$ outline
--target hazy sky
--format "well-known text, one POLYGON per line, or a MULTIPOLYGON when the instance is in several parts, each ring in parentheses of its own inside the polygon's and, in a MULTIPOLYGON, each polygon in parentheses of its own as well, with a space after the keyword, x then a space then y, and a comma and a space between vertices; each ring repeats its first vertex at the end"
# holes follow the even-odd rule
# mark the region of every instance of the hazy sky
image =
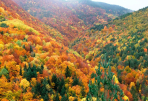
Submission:
POLYGON ((133 10, 137 10, 142 8, 148 6, 148 0, 93 0, 91 1, 96 1, 103 2, 111 4, 119 5, 126 8, 133 10))

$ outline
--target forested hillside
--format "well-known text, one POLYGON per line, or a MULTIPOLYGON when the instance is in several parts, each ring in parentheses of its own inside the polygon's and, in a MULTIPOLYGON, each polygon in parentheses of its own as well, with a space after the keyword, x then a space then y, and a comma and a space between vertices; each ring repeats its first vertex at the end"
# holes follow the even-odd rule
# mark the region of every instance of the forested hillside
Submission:
POLYGON ((147 19, 148 15, 148 7, 132 13, 123 14, 127 12, 132 12, 129 10, 118 6, 97 2, 93 2, 89 0, 65 0, 61 1, 57 0, 22 0, 21 2, 17 0, 0 0, 0 101, 148 101, 148 80, 147 75, 148 71, 147 66, 148 68, 148 23, 147 19), (18 2, 18 5, 12 1, 18 2), (121 16, 116 18, 114 17, 121 15, 121 16), (20 4, 23 8, 19 7, 20 4))
POLYGON ((92 72, 95 72, 95 69, 88 63, 76 52, 71 50, 64 46, 60 43, 56 42, 56 40, 47 34, 39 32, 40 30, 34 28, 28 23, 34 23, 27 21, 28 18, 21 20, 21 15, 19 15, 23 10, 15 12, 15 9, 11 11, 10 8, 20 8, 11 1, 8 2, 2 1, 0 4, 1 5, 0 10, 0 101, 17 100, 22 100, 26 101, 31 100, 38 101, 43 101, 53 100, 57 98, 64 99, 80 99, 84 97, 88 91, 88 81, 92 72), (84 93, 82 96, 80 93, 82 90, 84 93), (7 5, 10 3, 11 2, 11 5, 7 5), (26 20, 26 25, 25 23, 26 20))
POLYGON ((41 33, 44 34, 50 35, 50 36, 55 38, 56 40, 57 41, 61 43, 64 43, 65 45, 69 42, 67 42, 68 39, 64 36, 57 30, 50 26, 48 26, 36 18, 32 16, 27 12, 24 10, 11 0, 10 0, 6 2, 5 0, 1 0, 0 5, 1 6, 5 9, 8 10, 8 11, 10 15, 11 16, 18 19, 22 21, 26 24, 34 28, 41 33))
POLYGON ((88 0, 22 0, 24 1, 17 0, 13 0, 28 12, 32 15, 36 17, 47 24, 55 28, 68 38, 70 40, 75 38, 79 35, 85 34, 84 33, 84 31, 89 28, 96 24, 100 24, 107 23, 108 20, 116 17, 117 16, 122 15, 131 11, 122 7, 118 6, 111 5, 103 3, 97 2, 98 3, 88 0))
MULTIPOLYGON (((134 84, 134 91, 130 91, 134 97, 136 93, 137 98, 134 99, 141 99, 141 96, 147 96, 147 79, 148 81, 147 75, 148 59, 147 61, 148 55, 147 56, 148 50, 148 38, 147 34, 148 30, 148 23, 146 19, 147 19, 148 15, 148 7, 147 7, 138 11, 121 16, 111 21, 106 24, 101 25, 97 25, 89 30, 87 30, 86 34, 83 36, 79 36, 69 47, 73 48, 76 51, 83 57, 87 60, 89 60, 92 65, 96 65, 100 61, 102 56, 107 56, 107 60, 108 62, 110 58, 110 64, 116 71, 119 82, 124 84, 128 86, 129 87, 134 84)), ((135 100, 133 101, 137 101, 139 100, 135 100)))

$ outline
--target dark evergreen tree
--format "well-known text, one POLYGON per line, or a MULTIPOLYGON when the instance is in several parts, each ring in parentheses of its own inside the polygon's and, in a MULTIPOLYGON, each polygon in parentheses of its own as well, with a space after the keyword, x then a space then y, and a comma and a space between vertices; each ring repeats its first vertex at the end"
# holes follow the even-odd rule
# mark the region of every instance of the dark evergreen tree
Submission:
POLYGON ((133 101, 138 101, 138 94, 135 88, 133 87, 132 86, 130 93, 131 91, 131 93, 133 97, 133 101))
POLYGON ((31 68, 31 64, 29 62, 28 64, 28 68, 31 68))
POLYGON ((32 91, 34 94, 34 96, 32 97, 36 98, 39 94, 40 96, 40 94, 42 90, 41 85, 38 81, 35 86, 36 87, 32 87, 32 91))
POLYGON ((44 101, 49 101, 48 93, 46 92, 45 96, 43 96, 44 101))
POLYGON ((137 92, 139 92, 140 84, 138 80, 136 83, 136 88, 137 92))
POLYGON ((0 27, 8 28, 10 26, 5 23, 2 23, 1 22, 0 27))
POLYGON ((44 65, 42 63, 41 68, 42 71, 44 69, 44 65))
POLYGON ((72 86, 79 85, 80 84, 79 79, 80 78, 75 77, 73 81, 72 86))
POLYGON ((51 92, 47 90, 46 86, 48 83, 47 79, 45 77, 42 81, 42 84, 41 84, 37 82, 35 86, 36 87, 32 87, 32 92, 34 93, 33 97, 35 98, 40 95, 41 95, 41 96, 44 100, 45 101, 49 101, 48 93, 51 92))
POLYGON ((52 82, 56 83, 55 84, 54 89, 57 90, 58 86, 59 80, 55 74, 53 74, 52 78, 52 82))
POLYGON ((46 78, 44 78, 42 84, 43 86, 41 88, 41 95, 44 100, 45 101, 49 101, 48 92, 47 88, 46 87, 46 86, 48 83, 46 78))
POLYGON ((86 94, 84 86, 82 86, 81 90, 82 98, 84 98, 86 94))
POLYGON ((27 71, 27 67, 25 63, 24 70, 25 71, 27 71))
POLYGON ((65 74, 66 78, 69 77, 71 77, 71 73, 69 68, 68 65, 66 69, 65 72, 66 70, 65 74))
POLYGON ((36 79, 37 75, 37 72, 36 65, 33 64, 33 67, 31 69, 32 73, 32 77, 35 77, 36 79))
POLYGON ((58 91, 60 94, 63 87, 65 84, 64 78, 62 77, 61 81, 59 83, 58 87, 58 91))
POLYGON ((34 64, 32 68, 31 69, 31 64, 29 62, 29 66, 27 70, 25 65, 24 69, 25 71, 23 77, 27 79, 28 81, 32 80, 30 79, 34 77, 35 79, 37 77, 37 73, 36 66, 34 64))
POLYGON ((25 78, 29 81, 30 81, 32 77, 32 73, 31 68, 28 68, 27 72, 23 74, 26 74, 26 77, 25 78))
POLYGON ((41 74, 43 74, 44 65, 42 63, 41 68, 41 74))
POLYGON ((30 53, 33 52, 33 49, 31 45, 30 46, 30 53))
POLYGON ((4 31, 0 31, 0 34, 3 35, 4 33, 4 31))
POLYGON ((20 65, 20 74, 22 77, 22 67, 20 65))
POLYGON ((21 46, 25 49, 25 45, 21 46))
MULTIPOLYGON (((25 53, 24 57, 26 61, 27 58, 27 55, 25 53)), ((26 64, 25 63, 25 65, 26 65, 26 64)))
POLYGON ((91 74, 91 78, 97 77, 96 76, 96 75, 97 74, 93 73, 91 74))
POLYGON ((117 66, 117 77, 119 82, 122 83, 121 74, 122 70, 119 70, 117 66))
POLYGON ((40 73, 41 75, 42 73, 41 68, 39 67, 37 67, 36 71, 40 73))
POLYGON ((54 97, 53 101, 60 101, 59 98, 59 96, 57 92, 55 97, 54 97))
POLYGON ((63 95, 63 96, 61 100, 62 101, 69 101, 68 98, 68 96, 63 95))
POLYGON ((61 96, 64 96, 66 92, 66 88, 63 86, 60 93, 61 96))
POLYGON ((46 79, 45 77, 42 83, 43 84, 42 89, 41 96, 45 96, 47 92, 47 90, 46 86, 48 83, 46 79))
POLYGON ((143 86, 144 89, 142 91, 144 96, 147 97, 148 95, 148 87, 145 83, 145 86, 143 86))
POLYGON ((35 93, 33 94, 33 98, 36 98, 36 93, 35 95, 36 92, 35 87, 32 87, 31 92, 35 93))
POLYGON ((142 101, 147 101, 146 98, 146 96, 144 96, 144 100, 142 101))
POLYGON ((51 83, 48 75, 47 81, 50 86, 51 84, 51 83))

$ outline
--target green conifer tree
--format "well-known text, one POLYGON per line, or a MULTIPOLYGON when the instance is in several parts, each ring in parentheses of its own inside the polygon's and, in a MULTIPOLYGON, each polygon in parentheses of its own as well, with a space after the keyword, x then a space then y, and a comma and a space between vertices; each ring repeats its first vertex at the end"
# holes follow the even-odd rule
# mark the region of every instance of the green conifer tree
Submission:
POLYGON ((25 63, 24 69, 25 73, 27 71, 27 67, 25 63))
POLYGON ((61 96, 64 96, 66 92, 66 88, 63 86, 60 93, 61 96))
POLYGON ((46 91, 46 93, 43 97, 44 101, 49 101, 48 93, 46 91))
POLYGON ((36 65, 33 64, 33 67, 31 68, 32 74, 31 72, 31 76, 36 78, 37 76, 37 72, 36 65))
POLYGON ((85 89, 84 85, 83 87, 82 85, 81 92, 82 98, 84 98, 86 94, 85 89))
POLYGON ((59 98, 58 92, 57 92, 55 97, 54 97, 53 101, 60 101, 59 98))
POLYGON ((131 91, 131 93, 133 97, 133 101, 138 101, 138 95, 136 89, 133 87, 132 86, 130 93, 131 91))
POLYGON ((31 68, 28 68, 26 75, 26 79, 29 81, 30 81, 32 77, 32 73, 31 68))
POLYGON ((51 84, 51 83, 48 75, 47 81, 50 86, 51 84))
POLYGON ((75 77, 73 81, 72 86, 79 85, 80 84, 79 79, 80 78, 75 77))
POLYGON ((22 67, 20 65, 20 74, 22 77, 22 67))
POLYGON ((53 74, 52 78, 52 82, 56 83, 55 84, 54 89, 57 90, 59 84, 59 80, 55 74, 53 74))
POLYGON ((69 101, 68 98, 68 96, 63 95, 63 96, 61 100, 62 101, 69 101))
POLYGON ((65 74, 66 78, 69 77, 71 77, 71 73, 69 68, 68 65, 66 69, 65 72, 66 70, 65 74))
POLYGON ((30 46, 30 53, 33 52, 33 49, 31 45, 30 46))
POLYGON ((65 84, 65 83, 63 76, 60 82, 59 81, 58 91, 60 94, 63 87, 65 84))
POLYGON ((42 88, 41 95, 44 100, 44 101, 48 101, 49 99, 48 95, 48 91, 46 87, 46 86, 48 83, 46 78, 45 77, 42 83, 43 84, 42 88))
POLYGON ((42 63, 41 68, 41 74, 43 74, 44 65, 42 63))

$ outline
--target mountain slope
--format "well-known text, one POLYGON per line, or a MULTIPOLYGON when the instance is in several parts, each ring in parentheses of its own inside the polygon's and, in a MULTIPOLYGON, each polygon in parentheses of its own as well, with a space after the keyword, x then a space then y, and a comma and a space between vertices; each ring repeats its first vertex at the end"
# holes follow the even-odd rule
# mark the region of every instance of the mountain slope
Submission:
POLYGON ((0 0, 1 2, 0 1, 0 6, 1 6, 8 11, 9 14, 11 15, 9 19, 11 19, 11 16, 15 18, 19 19, 25 23, 26 24, 34 28, 38 31, 43 34, 43 33, 51 36, 57 39, 57 41, 61 42, 62 43, 67 44, 68 42, 67 43, 67 38, 65 37, 59 32, 55 29, 51 27, 46 25, 42 22, 36 18, 32 16, 27 12, 20 7, 15 3, 12 1, 11 0, 7 2, 4 0, 0 0))
POLYGON ((103 8, 100 4, 101 3, 96 3, 88 0, 87 3, 85 0, 84 2, 77 0, 70 0, 66 1, 62 0, 30 0, 22 0, 24 1, 17 0, 13 0, 32 15, 38 18, 47 24, 57 29, 70 40, 75 38, 76 36, 81 35, 83 34, 86 29, 88 29, 94 25, 97 24, 107 23, 108 20, 114 18, 119 15, 129 12, 129 10, 128 9, 124 9, 121 7, 116 8, 119 10, 119 8, 121 9, 120 11, 110 12, 114 10, 115 9, 111 9, 110 5, 106 4, 103 4, 106 6, 103 8), (107 9, 103 9, 107 7, 108 5, 108 8, 107 9), (110 13, 107 13, 108 12, 110 13))
POLYGON ((85 35, 78 35, 79 39, 75 40, 71 47, 78 52, 76 52, 60 43, 54 37, 58 36, 58 34, 53 35, 48 32, 58 33, 62 36, 60 33, 48 26, 46 26, 38 20, 36 21, 34 17, 30 15, 17 5, 11 1, 0 0, 0 70, 0 101, 17 100, 22 100, 26 101, 30 100, 39 101, 68 101, 84 101, 92 99, 96 101, 103 101, 107 99, 118 101, 127 101, 147 100, 148 88, 147 68, 148 64, 148 40, 147 42, 148 36, 147 37, 148 29, 148 23, 147 19, 148 15, 148 8, 145 8, 138 11, 120 17, 113 20, 108 23, 101 25, 97 25, 89 30, 86 31, 85 35), (50 28, 47 31, 46 28, 50 28))
POLYGON ((40 33, 45 29, 38 30, 39 24, 33 25, 33 17, 28 14, 27 16, 31 18, 21 19, 25 17, 20 14, 25 11, 17 6, 15 3, 10 0, 9 1, 1 0, 0 5, 0 63, 0 101, 17 100, 28 100, 43 101, 53 100, 58 93, 61 99, 65 95, 68 99, 80 99, 85 96, 89 89, 88 86, 89 79, 92 72, 95 72, 95 68, 85 61, 78 53, 74 51, 69 49, 63 45, 59 43, 49 35, 44 33, 40 33), (85 93, 82 97, 80 93, 82 88, 86 88, 82 90, 85 93), (26 19, 30 19, 27 23, 26 19), (31 27, 30 25, 34 26, 35 28, 31 27))
MULTIPOLYGON (((91 1, 89 0, 82 3, 86 3, 86 4, 91 6, 94 7, 98 7, 104 9, 105 9, 106 13, 108 13, 112 14, 116 16, 120 16, 130 12, 132 12, 132 10, 127 9, 123 7, 116 5, 108 4, 103 2, 91 1)), ((81 1, 82 0, 80 0, 80 1, 81 1)))
MULTIPOLYGON (((88 84, 91 79, 94 83, 94 78, 96 72, 95 69, 101 69, 102 73, 104 73, 100 76, 103 84, 103 78, 105 73, 103 67, 99 68, 96 66, 92 66, 89 62, 84 59, 75 51, 66 47, 58 42, 48 34, 41 32, 44 31, 44 27, 42 28, 38 22, 33 22, 34 17, 31 16, 20 8, 15 3, 10 0, 9 1, 1 0, 0 5, 0 100, 3 101, 13 100, 36 101, 50 101, 48 100, 54 101, 58 100, 64 101, 68 100, 73 101, 87 99, 85 98, 90 90, 88 84), (22 17, 22 11, 24 15, 22 17), (31 18, 24 18, 29 17, 31 18)), ((122 94, 120 99, 124 100, 129 98, 124 94, 129 96, 130 94, 128 90, 124 90, 125 94, 120 88, 120 84, 118 82, 117 77, 116 80, 110 78, 111 84, 117 88, 119 84, 118 89, 122 94)), ((100 90, 100 94, 104 95, 103 93, 104 85, 97 89, 100 90)), ((109 68, 109 73, 112 73, 109 68)), ((125 87, 127 85, 121 85, 125 87)), ((118 98, 113 97, 117 100, 118 98)), ((111 76, 116 77, 115 75, 111 76)))
MULTIPOLYGON (((96 65, 100 61, 102 57, 107 56, 107 61, 111 60, 110 65, 113 67, 111 68, 116 70, 117 76, 120 82, 121 83, 126 84, 129 88, 134 83, 135 90, 133 89, 132 88, 131 92, 133 96, 137 96, 136 100, 140 99, 145 100, 141 96, 141 95, 147 97, 147 83, 146 81, 148 80, 147 76, 148 58, 148 33, 148 23, 147 19, 148 15, 148 7, 147 7, 138 11, 121 16, 111 21, 107 24, 102 25, 98 25, 92 28, 86 32, 84 36, 82 36, 77 39, 71 44, 72 48, 78 52, 80 54, 86 59, 92 62, 89 63, 96 65), (141 88, 138 87, 141 86, 141 88)), ((131 101, 133 100, 133 98, 129 98, 132 99, 131 101)))

